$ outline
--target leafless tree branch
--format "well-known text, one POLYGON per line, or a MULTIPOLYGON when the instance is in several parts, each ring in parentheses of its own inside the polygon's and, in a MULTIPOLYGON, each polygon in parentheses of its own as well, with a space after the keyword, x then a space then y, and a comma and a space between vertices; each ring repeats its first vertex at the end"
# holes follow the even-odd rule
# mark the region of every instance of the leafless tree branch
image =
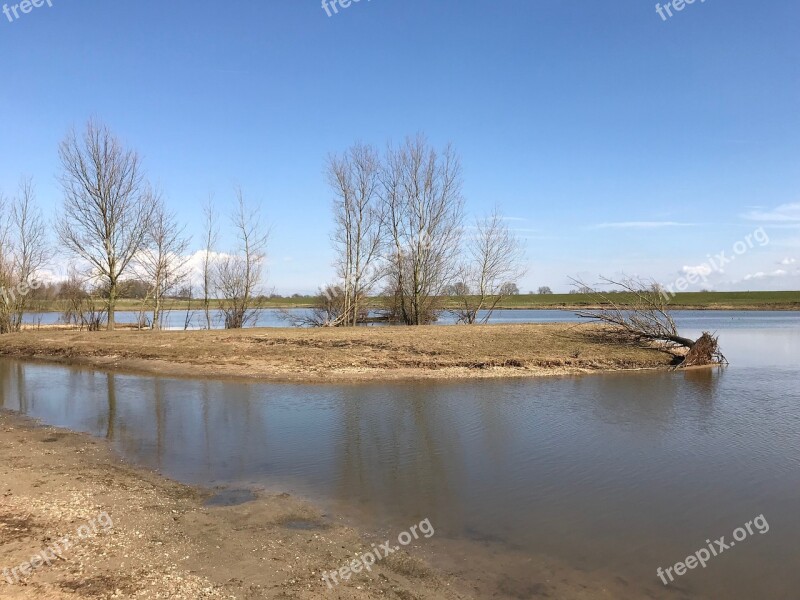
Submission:
POLYGON ((601 322, 611 327, 609 333, 632 342, 649 345, 656 344, 668 351, 684 347, 688 352, 682 366, 717 363, 727 363, 726 359, 719 350, 717 338, 706 331, 698 341, 680 335, 676 324, 668 306, 668 301, 657 283, 639 278, 627 277, 616 279, 601 277, 602 284, 612 286, 625 293, 622 297, 591 288, 581 281, 573 279, 577 287, 593 289, 591 293, 603 307, 599 309, 578 311, 577 316, 601 322), (618 297, 626 299, 623 303, 618 297))

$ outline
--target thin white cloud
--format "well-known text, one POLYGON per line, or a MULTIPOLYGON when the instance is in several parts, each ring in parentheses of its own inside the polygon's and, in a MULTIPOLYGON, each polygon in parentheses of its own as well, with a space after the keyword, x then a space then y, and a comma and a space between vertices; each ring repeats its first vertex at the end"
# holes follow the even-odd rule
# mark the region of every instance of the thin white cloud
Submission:
POLYGON ((769 222, 788 223, 800 222, 800 203, 787 203, 779 206, 771 210, 766 210, 759 208, 752 210, 741 216, 748 220, 769 222))
MULTIPOLYGON (((800 248, 800 237, 791 237, 782 239, 771 242, 772 245, 778 247, 795 249, 800 248)), ((800 228, 800 223, 797 227, 800 228)))
POLYGON ((788 272, 782 269, 780 269, 767 273, 761 271, 751 274, 745 275, 743 279, 745 281, 761 279, 773 277, 783 277, 789 274, 788 272))
POLYGON ((628 222, 612 222, 597 224, 590 227, 592 229, 651 229, 671 227, 688 227, 696 225, 692 223, 683 223, 672 221, 630 221, 628 222))
POLYGON ((704 278, 711 274, 713 271, 711 267, 705 264, 701 264, 696 266, 684 266, 681 271, 685 275, 692 275, 699 276, 704 278))
POLYGON ((785 266, 789 266, 796 263, 796 259, 795 258, 787 257, 780 261, 779 262, 778 264, 785 266))

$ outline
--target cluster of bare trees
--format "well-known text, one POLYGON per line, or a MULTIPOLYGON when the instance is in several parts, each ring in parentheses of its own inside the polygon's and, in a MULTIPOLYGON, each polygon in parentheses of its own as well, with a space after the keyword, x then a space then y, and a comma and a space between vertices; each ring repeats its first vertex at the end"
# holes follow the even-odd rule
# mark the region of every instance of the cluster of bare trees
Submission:
MULTIPOLYGON (((159 329, 165 299, 186 285, 190 275, 188 250, 191 242, 173 212, 168 210, 161 195, 146 181, 138 154, 122 146, 105 125, 89 122, 83 136, 72 132, 62 144, 60 152, 63 172, 64 207, 57 227, 60 240, 76 257, 89 266, 88 277, 100 281, 107 291, 108 330, 114 329, 114 311, 120 282, 125 273, 132 272, 151 286, 147 300, 152 306, 151 328, 159 329)), ((231 216, 236 246, 230 253, 219 253, 214 250, 219 237, 214 207, 209 203, 206 211, 207 225, 203 255, 203 298, 207 327, 211 328, 211 298, 215 301, 224 318, 225 328, 241 328, 253 320, 252 304, 262 281, 268 234, 262 224, 258 208, 248 207, 241 189, 236 189, 236 204, 231 216)))
POLYGON ((460 322, 478 323, 480 311, 487 317, 509 289, 508 284, 524 272, 521 244, 496 210, 490 217, 476 221, 474 235, 465 235, 461 163, 455 151, 449 145, 440 152, 430 146, 424 136, 418 135, 397 147, 389 146, 383 155, 371 146, 356 144, 342 154, 330 157, 327 166, 328 180, 334 195, 335 230, 333 235, 338 283, 323 290, 323 305, 314 320, 317 325, 355 326, 366 317, 365 300, 381 287, 388 304, 386 310, 389 320, 409 325, 418 325, 436 321, 450 291, 459 288, 459 305, 452 309, 460 322))
MULTIPOLYGON (((58 240, 73 261, 68 277, 57 292, 64 305, 64 320, 70 324, 91 330, 115 328, 115 311, 123 284, 132 281, 144 286, 142 307, 150 307, 149 328, 158 329, 161 325, 166 299, 179 293, 191 296, 190 239, 174 213, 168 209, 162 196, 148 181, 138 152, 125 147, 106 125, 91 120, 81 132, 71 131, 59 146, 63 202, 55 224, 58 240)), ((230 212, 236 246, 229 253, 217 253, 218 232, 214 207, 208 207, 208 228, 203 255, 203 295, 207 325, 210 329, 212 300, 223 316, 225 328, 243 327, 253 319, 252 303, 261 286, 266 255, 267 232, 264 228, 257 208, 248 207, 241 190, 237 190, 235 208, 230 212)), ((29 291, 39 286, 38 276, 50 257, 46 224, 35 204, 33 182, 24 179, 16 196, 7 200, 0 196, 0 334, 19 330, 32 296, 29 291)))
MULTIPOLYGON (((324 289, 324 301, 312 320, 319 324, 355 326, 369 317, 368 299, 380 292, 387 300, 387 318, 412 326, 436 321, 450 290, 458 289, 458 305, 449 307, 462 323, 484 321, 504 295, 515 293, 514 279, 523 273, 521 245, 497 212, 477 221, 473 229, 465 228, 460 159, 449 145, 439 152, 420 135, 382 153, 368 145, 356 144, 341 155, 331 156, 326 169, 333 193, 337 283, 324 289)), ((149 182, 139 153, 123 144, 105 125, 91 119, 82 130, 69 132, 59 147, 63 201, 55 225, 59 243, 73 261, 68 280, 62 288, 66 321, 90 329, 114 329, 117 304, 127 283, 136 282, 141 305, 139 322, 153 329, 161 328, 166 300, 180 293, 192 296, 190 238, 157 189, 149 182)), ((219 216, 211 200, 207 203, 200 261, 202 305, 206 327, 211 328, 215 308, 227 328, 241 328, 255 321, 255 303, 263 284, 268 235, 258 207, 248 203, 239 188, 230 215, 232 249, 220 251, 219 216)), ((5 292, 0 299, 0 332, 19 330, 29 294, 12 293, 18 285, 31 285, 48 259, 46 225, 34 204, 33 183, 25 180, 17 197, 0 203, 0 285, 5 292)))

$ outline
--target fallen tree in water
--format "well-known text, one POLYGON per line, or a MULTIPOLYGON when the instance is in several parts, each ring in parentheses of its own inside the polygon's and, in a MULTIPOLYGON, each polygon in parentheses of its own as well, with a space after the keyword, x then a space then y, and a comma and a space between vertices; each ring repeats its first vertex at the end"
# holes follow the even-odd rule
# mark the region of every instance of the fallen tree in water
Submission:
MULTIPOLYGON (((668 306, 668 300, 657 283, 636 278, 625 278, 618 280, 601 277, 602 283, 611 286, 615 291, 605 292, 592 289, 591 293, 604 308, 580 311, 575 313, 580 317, 597 321, 609 326, 605 331, 606 335, 632 343, 651 347, 655 345, 672 354, 680 361, 675 368, 682 368, 718 364, 728 364, 720 350, 717 336, 706 331, 696 340, 681 336, 668 306), (626 304, 619 304, 614 297, 616 291, 626 292, 626 304)), ((582 282, 575 280, 575 284, 586 290, 586 285, 582 282)))

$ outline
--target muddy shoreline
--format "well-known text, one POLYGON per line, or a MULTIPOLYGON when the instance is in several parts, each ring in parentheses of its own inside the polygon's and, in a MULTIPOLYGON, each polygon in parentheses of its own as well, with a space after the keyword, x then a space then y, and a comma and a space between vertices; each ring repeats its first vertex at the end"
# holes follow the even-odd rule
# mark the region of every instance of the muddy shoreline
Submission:
POLYGON ((233 331, 148 331, 86 332, 64 331, 30 331, 3 336, 0 356, 148 375, 286 383, 353 383, 378 380, 449 379, 476 379, 506 377, 534 377, 631 370, 667 369, 672 358, 663 352, 612 343, 602 338, 596 326, 560 323, 463 327, 375 328, 307 330, 262 328, 233 331))

